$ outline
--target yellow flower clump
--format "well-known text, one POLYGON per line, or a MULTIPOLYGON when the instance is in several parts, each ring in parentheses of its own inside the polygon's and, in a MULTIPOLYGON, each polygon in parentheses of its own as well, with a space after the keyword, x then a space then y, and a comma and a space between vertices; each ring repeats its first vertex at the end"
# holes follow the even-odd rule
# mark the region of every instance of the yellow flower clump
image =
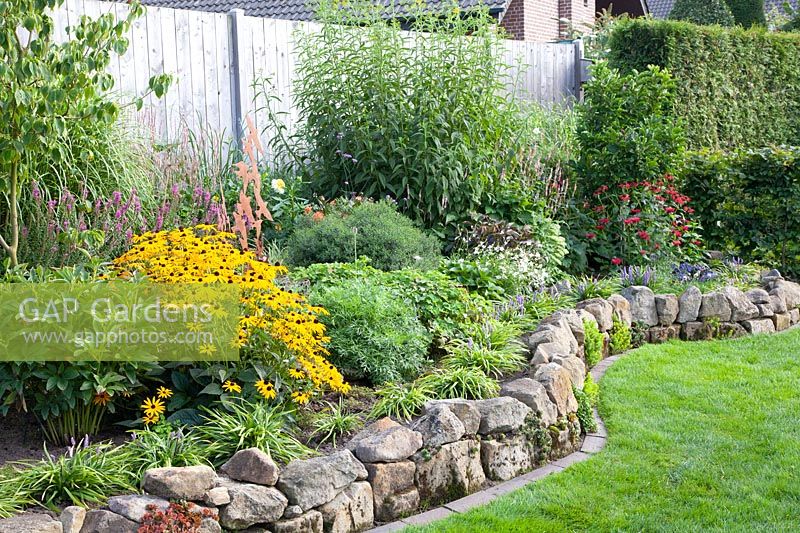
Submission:
MULTIPOLYGON (((120 276, 125 278, 138 271, 154 282, 167 283, 236 283, 241 290, 243 311, 239 321, 238 345, 243 348, 257 331, 262 331, 286 346, 296 359, 296 364, 286 370, 292 378, 304 377, 307 384, 318 390, 326 386, 335 391, 345 393, 350 389, 338 370, 327 359, 325 328, 316 317, 327 312, 322 308, 309 305, 304 296, 278 287, 274 282, 276 277, 285 273, 285 268, 259 261, 253 253, 240 250, 233 246, 235 235, 219 231, 212 225, 200 225, 190 228, 146 233, 135 237, 132 248, 113 262, 120 276)), ((308 400, 304 393, 300 400, 308 400)))

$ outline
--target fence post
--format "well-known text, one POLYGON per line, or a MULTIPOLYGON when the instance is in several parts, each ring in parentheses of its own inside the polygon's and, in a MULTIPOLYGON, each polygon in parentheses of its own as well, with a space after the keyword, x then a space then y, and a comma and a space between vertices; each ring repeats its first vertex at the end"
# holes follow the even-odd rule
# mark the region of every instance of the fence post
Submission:
POLYGON ((576 39, 574 42, 574 51, 575 55, 574 60, 574 76, 575 84, 573 88, 573 93, 575 97, 576 101, 581 101, 582 97, 583 67, 584 49, 584 43, 582 39, 576 39))
POLYGON ((233 127, 234 139, 237 146, 241 148, 243 133, 242 82, 240 61, 241 55, 241 43, 240 34, 243 18, 245 14, 244 9, 233 9, 228 12, 228 17, 230 61, 231 114, 233 127))

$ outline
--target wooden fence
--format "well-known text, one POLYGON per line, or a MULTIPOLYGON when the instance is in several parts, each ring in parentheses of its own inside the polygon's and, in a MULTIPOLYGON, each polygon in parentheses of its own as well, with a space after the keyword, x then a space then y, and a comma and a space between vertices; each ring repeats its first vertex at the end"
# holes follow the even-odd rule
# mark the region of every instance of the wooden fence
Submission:
MULTIPOLYGON (((148 98, 140 116, 160 139, 178 139, 188 129, 204 126, 239 137, 243 115, 252 115, 260 132, 267 123, 265 114, 255 111, 265 103, 256 101, 252 83, 258 77, 270 77, 279 100, 274 107, 285 115, 290 130, 298 118, 291 105, 292 85, 296 59, 292 49, 296 32, 314 32, 317 24, 246 16, 239 10, 224 14, 164 8, 148 7, 145 15, 135 22, 129 34, 130 45, 126 55, 113 58, 110 69, 116 80, 115 88, 123 98, 143 94, 152 75, 167 73, 174 76, 173 85, 163 99, 148 98)), ((517 78, 515 97, 534 100, 547 105, 569 101, 580 93, 582 48, 580 42, 546 43, 506 41, 505 60, 511 67, 510 78, 517 78)), ((112 11, 119 17, 124 17, 128 6, 123 3, 92 0, 67 0, 54 15, 57 39, 67 39, 67 27, 76 25, 84 15, 94 18, 112 11)))

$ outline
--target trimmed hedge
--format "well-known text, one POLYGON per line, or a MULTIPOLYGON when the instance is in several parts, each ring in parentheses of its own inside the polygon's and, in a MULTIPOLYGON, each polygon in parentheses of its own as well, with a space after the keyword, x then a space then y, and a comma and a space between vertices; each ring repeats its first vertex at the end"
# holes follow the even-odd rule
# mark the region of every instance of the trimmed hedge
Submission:
POLYGON ((666 68, 672 73, 678 85, 675 113, 686 125, 690 148, 736 149, 761 147, 773 144, 800 144, 800 35, 788 33, 768 33, 762 29, 723 28, 716 26, 699 26, 684 22, 635 19, 617 25, 610 39, 610 64, 624 72, 646 69, 651 64, 666 68))
POLYGON ((709 247, 733 251, 746 260, 762 261, 766 264, 781 265, 781 270, 800 277, 800 146, 740 151, 731 153, 715 152, 695 152, 687 158, 684 191, 692 197, 704 229, 704 236, 709 247))
POLYGON ((718 24, 724 26, 732 26, 736 23, 734 16, 729 7, 724 0, 676 0, 673 8, 669 14, 669 18, 675 20, 681 20, 703 25, 707 25, 718 24))

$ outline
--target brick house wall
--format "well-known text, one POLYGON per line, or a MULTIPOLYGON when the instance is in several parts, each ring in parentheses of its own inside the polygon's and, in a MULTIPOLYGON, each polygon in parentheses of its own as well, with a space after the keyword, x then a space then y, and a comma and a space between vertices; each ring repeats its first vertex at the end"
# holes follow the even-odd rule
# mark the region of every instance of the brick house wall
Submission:
POLYGON ((558 19, 570 19, 574 29, 585 31, 587 24, 591 24, 595 16, 595 0, 511 0, 502 17, 501 25, 507 32, 510 38, 517 40, 536 41, 553 41, 563 38, 568 28, 567 24, 561 24, 558 19))

